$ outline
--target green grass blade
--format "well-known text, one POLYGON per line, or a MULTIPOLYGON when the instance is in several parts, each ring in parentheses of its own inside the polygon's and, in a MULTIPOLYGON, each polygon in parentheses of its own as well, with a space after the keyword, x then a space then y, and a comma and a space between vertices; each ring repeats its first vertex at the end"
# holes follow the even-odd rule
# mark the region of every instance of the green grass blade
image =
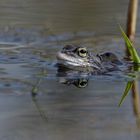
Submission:
POLYGON ((134 81, 129 81, 127 84, 124 92, 119 103, 119 107, 120 107, 125 98, 128 94, 131 88, 132 88, 133 82, 134 81))
POLYGON ((132 43, 125 33, 121 26, 119 26, 123 37, 129 52, 130 52, 131 58, 132 56, 132 61, 135 63, 140 63, 140 58, 136 50, 133 46, 132 43))

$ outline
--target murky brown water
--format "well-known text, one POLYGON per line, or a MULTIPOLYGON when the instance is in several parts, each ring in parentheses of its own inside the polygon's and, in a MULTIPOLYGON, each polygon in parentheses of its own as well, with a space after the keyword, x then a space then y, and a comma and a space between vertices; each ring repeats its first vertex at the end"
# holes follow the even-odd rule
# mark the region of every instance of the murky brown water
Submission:
MULTIPOLYGON (((125 26, 128 0, 120 1, 122 0, 73 0, 69 1, 63 0, 12 0, 1 0, 0 3, 0 84, 0 140, 66 140, 99 140, 103 139, 108 140, 125 140, 138 140, 140 136, 139 128, 140 124, 138 119, 133 112, 132 100, 129 94, 122 106, 119 109, 118 104, 126 84, 126 82, 132 78, 122 73, 114 74, 110 76, 101 75, 99 76, 94 76, 82 75, 82 78, 89 82, 86 88, 78 88, 72 84, 68 86, 59 82, 65 81, 65 76, 59 75, 55 66, 56 62, 56 52, 60 50, 65 44, 80 44, 89 48, 89 50, 96 53, 103 52, 107 50, 115 52, 121 59, 124 54, 124 44, 121 38, 117 23, 120 23, 125 26), (35 99, 33 97, 31 93, 33 88, 41 77, 41 82, 37 84, 38 92, 35 99)), ((136 41, 137 47, 140 44, 138 36, 136 41)), ((139 27, 136 35, 140 34, 139 27)), ((138 27, 139 25, 139 18, 138 16, 138 27)), ((71 74, 68 78, 72 78, 71 74)))

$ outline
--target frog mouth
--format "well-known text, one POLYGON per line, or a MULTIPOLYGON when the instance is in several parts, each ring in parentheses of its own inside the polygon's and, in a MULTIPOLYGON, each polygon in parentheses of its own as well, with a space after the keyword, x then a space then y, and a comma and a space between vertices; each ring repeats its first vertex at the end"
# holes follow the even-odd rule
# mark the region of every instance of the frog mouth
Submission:
POLYGON ((70 65, 68 66, 77 67, 92 67, 96 69, 100 69, 99 66, 96 65, 96 63, 94 64, 93 60, 92 63, 86 58, 77 57, 79 58, 77 58, 71 55, 67 55, 66 53, 58 52, 57 56, 58 62, 67 66, 70 65))

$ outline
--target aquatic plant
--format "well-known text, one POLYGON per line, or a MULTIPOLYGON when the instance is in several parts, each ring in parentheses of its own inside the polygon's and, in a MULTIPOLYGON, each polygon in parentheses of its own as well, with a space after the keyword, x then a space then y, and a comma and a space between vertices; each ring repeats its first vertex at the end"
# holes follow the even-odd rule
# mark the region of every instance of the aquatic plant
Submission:
POLYGON ((130 40, 127 36, 125 32, 124 31, 121 26, 119 26, 123 37, 126 44, 126 46, 130 54, 130 56, 133 62, 137 64, 140 64, 140 58, 136 50, 133 46, 132 42, 130 40))
POLYGON ((127 84, 123 94, 119 103, 119 107, 120 107, 125 98, 128 94, 131 88, 132 88, 133 82, 134 81, 130 81, 128 82, 127 83, 127 84))
MULTIPOLYGON (((140 64, 139 66, 140 62, 140 58, 137 52, 129 38, 128 38, 126 34, 120 25, 119 24, 120 29, 126 45, 127 49, 129 52, 131 60, 136 64, 137 70, 139 70, 140 68, 140 64)), ((127 83, 127 84, 125 88, 124 92, 119 103, 119 105, 120 107, 125 98, 127 96, 133 85, 134 81, 130 81, 128 82, 127 83)))

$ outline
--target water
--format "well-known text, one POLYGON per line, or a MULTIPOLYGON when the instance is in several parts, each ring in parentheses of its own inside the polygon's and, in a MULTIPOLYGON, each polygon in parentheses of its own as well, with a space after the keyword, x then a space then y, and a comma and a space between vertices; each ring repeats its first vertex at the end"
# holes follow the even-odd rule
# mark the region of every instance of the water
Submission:
MULTIPOLYGON (((60 75, 57 70, 56 63, 56 52, 60 50, 66 44, 79 44, 84 46, 94 53, 99 53, 104 52, 107 50, 115 52, 121 60, 124 55, 124 43, 121 38, 117 23, 119 22, 124 27, 126 19, 128 0, 121 1, 115 0, 97 0, 74 0, 69 1, 59 0, 35 0, 23 0, 25 1, 17 0, 0 0, 0 78, 0 136, 0 140, 39 140, 37 139, 46 140, 46 139, 53 140, 91 140, 95 139, 99 140, 103 139, 107 140, 118 139, 122 140, 126 139, 131 140, 138 140, 140 136, 139 129, 140 124, 139 119, 134 112, 133 108, 131 95, 129 94, 119 109, 118 104, 128 81, 133 79, 123 73, 114 73, 111 75, 92 75, 82 74, 79 80, 75 78, 78 75, 68 72, 69 76, 60 75), (79 88, 77 87, 82 81, 85 88, 79 88), (37 89, 37 95, 33 95, 33 89, 37 89), (70 80, 67 85, 67 80, 70 80), (69 84, 74 82, 74 84, 69 84)), ((140 32, 138 28, 137 32, 136 45, 137 47, 140 43, 138 37, 140 32)), ((137 26, 139 27, 139 13, 137 26)), ((137 72, 137 79, 139 79, 139 73, 137 72)))

